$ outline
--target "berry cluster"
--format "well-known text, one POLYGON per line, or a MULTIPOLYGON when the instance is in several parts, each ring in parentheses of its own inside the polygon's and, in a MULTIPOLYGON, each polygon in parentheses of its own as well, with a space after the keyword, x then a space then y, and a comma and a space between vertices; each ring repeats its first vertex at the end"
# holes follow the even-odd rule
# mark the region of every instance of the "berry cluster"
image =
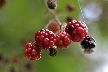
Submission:
POLYGON ((88 29, 85 23, 83 22, 78 21, 74 20, 70 22, 69 22, 66 27, 65 30, 70 36, 72 41, 77 42, 81 42, 88 34, 88 29))
POLYGON ((41 30, 36 32, 35 36, 36 46, 38 46, 38 47, 43 49, 46 50, 54 46, 56 39, 55 38, 55 34, 51 31, 50 31, 47 29, 43 29, 41 30))
POLYGON ((24 51, 24 56, 27 57, 31 60, 39 60, 41 57, 41 49, 40 49, 33 44, 31 43, 27 43, 26 45, 26 49, 24 51))
MULTIPOLYGON (((73 18, 69 16, 68 18, 67 16, 67 22, 69 23, 64 24, 66 23, 61 23, 56 15, 53 11, 57 8, 58 4, 58 0, 48 0, 46 1, 48 2, 44 1, 46 3, 45 5, 48 10, 49 14, 50 12, 54 18, 54 20, 50 21, 46 26, 44 29, 40 30, 35 33, 34 40, 36 42, 32 43, 28 43, 27 42, 26 47, 24 51, 24 56, 29 58, 31 60, 39 60, 41 57, 41 51, 43 50, 47 50, 49 51, 49 55, 53 57, 56 56, 57 52, 57 48, 64 49, 70 48, 68 47, 70 46, 72 42, 79 42, 83 49, 84 49, 84 53, 88 53, 88 54, 92 53, 94 48, 95 48, 96 44, 96 42, 94 38, 88 35, 88 28, 85 23, 80 21, 74 20, 73 19, 73 18)), ((70 4, 66 7, 69 12, 71 12, 76 9, 75 8, 73 4, 70 4)))
POLYGON ((90 36, 88 36, 88 29, 85 23, 83 22, 78 21, 74 20, 70 22, 69 22, 66 24, 64 29, 60 28, 60 27, 58 24, 57 26, 55 22, 52 22, 49 26, 50 30, 45 28, 45 29, 40 30, 35 33, 35 35, 34 40, 35 40, 34 44, 32 43, 27 43, 26 45, 26 49, 24 51, 24 56, 29 58, 31 60, 39 60, 41 57, 41 51, 44 50, 49 50, 49 55, 54 57, 55 55, 56 57, 57 52, 57 48, 63 49, 67 49, 71 44, 73 42, 80 42, 81 45, 84 50, 84 52, 89 54, 93 52, 93 48, 95 48, 95 44, 96 46, 94 38, 90 36), (60 30, 60 32, 57 31, 60 30), (61 29, 56 29, 59 28, 61 29))
POLYGON ((64 49, 68 48, 71 43, 71 39, 69 34, 64 31, 65 32, 62 32, 56 35, 56 41, 55 45, 59 48, 64 49))

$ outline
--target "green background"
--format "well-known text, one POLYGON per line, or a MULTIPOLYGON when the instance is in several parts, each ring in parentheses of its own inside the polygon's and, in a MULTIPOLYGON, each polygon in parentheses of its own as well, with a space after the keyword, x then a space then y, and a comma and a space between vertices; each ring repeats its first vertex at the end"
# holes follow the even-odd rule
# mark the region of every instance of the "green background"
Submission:
MULTIPOLYGON (((107 66, 107 57, 108 53, 107 49, 108 37, 108 10, 107 5, 108 7, 108 1, 98 1, 98 3, 100 3, 103 10, 101 15, 100 19, 96 21, 92 21, 92 23, 87 25, 89 30, 89 34, 95 38, 97 46, 96 44, 95 52, 89 55, 88 54, 84 54, 79 43, 75 43, 73 42, 69 48, 64 50, 58 49, 58 52, 56 57, 52 57, 48 55, 48 51, 42 51, 42 58, 38 61, 31 61, 27 58, 23 56, 23 52, 25 48, 25 44, 29 42, 34 41, 34 36, 35 32, 43 28, 49 21, 50 20, 54 19, 53 18, 51 15, 46 12, 46 9, 43 4, 41 0, 9 0, 6 6, 1 9, 0 10, 0 53, 3 58, 4 59, 0 60, 0 72, 13 72, 10 70, 15 70, 15 72, 95 72, 98 70, 102 72, 103 72, 104 66, 107 66), (30 67, 28 68, 27 64, 29 64, 30 67)), ((78 2, 77 0, 59 0, 58 6, 56 10, 55 11, 57 15, 62 22, 66 22, 66 18, 67 16, 71 16, 75 19, 77 20, 79 19, 80 11, 79 7, 78 2), (68 12, 66 8, 67 5, 71 3, 75 5, 75 10, 72 12, 68 12)), ((87 1, 84 1, 81 5, 84 5, 90 2, 87 1)), ((85 23, 89 22, 85 20, 87 22, 85 23)), ((90 1, 93 2, 92 0, 90 1)))

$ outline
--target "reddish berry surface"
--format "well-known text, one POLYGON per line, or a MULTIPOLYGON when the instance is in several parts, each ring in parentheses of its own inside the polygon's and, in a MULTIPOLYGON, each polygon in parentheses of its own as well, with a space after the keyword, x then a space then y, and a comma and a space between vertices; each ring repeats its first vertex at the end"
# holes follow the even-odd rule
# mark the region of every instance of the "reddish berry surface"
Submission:
POLYGON ((33 44, 31 43, 27 43, 26 46, 26 50, 28 48, 32 48, 33 46, 33 44))
POLYGON ((56 39, 55 38, 55 34, 51 31, 50 31, 47 29, 43 29, 41 30, 36 32, 35 37, 36 45, 41 48, 46 50, 54 46, 56 39))
POLYGON ((70 36, 72 41, 76 42, 80 42, 84 40, 83 39, 88 35, 88 29, 85 23, 83 22, 78 21, 74 20, 70 22, 69 22, 66 27, 65 30, 70 36))
POLYGON ((60 33, 56 36, 56 41, 55 45, 59 48, 64 49, 68 48, 71 43, 70 35, 68 33, 64 32, 60 33))
POLYGON ((56 31, 60 30, 60 26, 57 24, 58 23, 54 21, 50 23, 52 24, 49 25, 49 29, 55 33, 56 31))
POLYGON ((24 56, 29 58, 31 60, 39 60, 41 57, 41 49, 35 46, 31 43, 27 43, 26 45, 26 49, 24 51, 24 56))

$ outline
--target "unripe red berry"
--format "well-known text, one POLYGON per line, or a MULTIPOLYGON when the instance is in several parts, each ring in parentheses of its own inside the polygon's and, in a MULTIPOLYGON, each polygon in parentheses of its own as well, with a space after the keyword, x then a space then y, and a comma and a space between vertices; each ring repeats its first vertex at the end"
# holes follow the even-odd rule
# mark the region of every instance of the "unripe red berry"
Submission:
POLYGON ((47 29, 43 29, 41 30, 36 32, 35 37, 36 45, 41 48, 46 50, 54 46, 55 44, 56 39, 55 38, 55 34, 51 31, 50 31, 47 29))
POLYGON ((60 32, 62 33, 57 34, 56 39, 56 43, 55 44, 58 48, 63 49, 64 49, 68 48, 71 43, 71 39, 69 34, 65 32, 60 32))
POLYGON ((88 34, 88 29, 85 23, 83 22, 78 21, 74 20, 72 21, 66 24, 68 25, 66 26, 65 30, 70 36, 72 41, 76 42, 80 42, 84 40, 84 39, 88 34))
POLYGON ((41 57, 41 49, 36 46, 35 45, 31 43, 27 43, 26 45, 26 49, 24 51, 24 56, 27 57, 31 60, 39 60, 41 57))
POLYGON ((49 25, 49 29, 55 33, 56 32, 61 29, 60 28, 60 27, 57 22, 54 21, 50 23, 52 24, 49 25))

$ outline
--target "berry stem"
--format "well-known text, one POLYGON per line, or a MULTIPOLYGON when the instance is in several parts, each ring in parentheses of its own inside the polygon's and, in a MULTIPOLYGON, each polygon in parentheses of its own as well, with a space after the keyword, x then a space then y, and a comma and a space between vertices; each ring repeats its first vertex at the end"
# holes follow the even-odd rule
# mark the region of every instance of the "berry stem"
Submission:
POLYGON ((47 29, 51 22, 52 21, 49 21, 44 28, 45 29, 47 29))
POLYGON ((46 0, 42 0, 43 3, 47 10, 53 17, 57 23, 61 26, 61 23, 54 11, 49 9, 47 6, 47 4, 46 0))

